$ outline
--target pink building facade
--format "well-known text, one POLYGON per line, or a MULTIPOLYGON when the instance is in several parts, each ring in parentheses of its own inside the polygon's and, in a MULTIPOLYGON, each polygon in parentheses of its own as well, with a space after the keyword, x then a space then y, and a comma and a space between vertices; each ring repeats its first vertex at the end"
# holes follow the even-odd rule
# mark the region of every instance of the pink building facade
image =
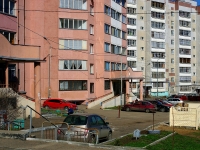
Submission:
MULTIPOLYGON (((0 22, 0 29, 9 28, 14 34, 14 44, 40 46, 39 56, 40 62, 40 78, 37 83, 39 86, 39 92, 35 92, 35 67, 34 62, 17 62, 15 68, 16 76, 20 78, 18 90, 25 91, 27 95, 34 98, 39 97, 40 101, 49 98, 61 98, 75 102, 81 102, 93 100, 113 92, 116 95, 121 94, 121 87, 123 93, 129 93, 129 79, 140 79, 140 97, 142 100, 142 91, 143 87, 142 82, 143 78, 142 72, 134 72, 129 67, 127 70, 127 62, 126 49, 127 45, 126 36, 126 5, 125 1, 118 3, 112 0, 58 0, 43 1, 39 0, 18 0, 13 7, 20 11, 16 11, 14 16, 0 14, 0 18, 4 23, 0 22), (10 21, 9 17, 13 18, 10 21), (121 85, 122 78, 122 87, 121 85)), ((29 52, 34 55, 34 52, 29 52)))

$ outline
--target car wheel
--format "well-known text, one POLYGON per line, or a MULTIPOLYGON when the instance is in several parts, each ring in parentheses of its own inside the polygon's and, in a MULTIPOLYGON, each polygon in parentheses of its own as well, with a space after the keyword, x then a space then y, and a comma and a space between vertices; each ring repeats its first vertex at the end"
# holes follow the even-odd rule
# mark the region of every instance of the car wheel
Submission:
POLYGON ((161 108, 160 110, 161 112, 165 112, 165 108, 161 108))
POLYGON ((148 113, 151 111, 148 109, 146 109, 145 112, 148 113))
POLYGON ((68 111, 68 107, 64 107, 64 110, 68 111))
POLYGON ((107 140, 111 140, 112 138, 112 133, 110 131, 108 134, 107 140))
POLYGON ((95 135, 91 135, 89 141, 89 143, 96 144, 96 136, 95 135))
POLYGON ((130 107, 129 109, 127 106, 126 111, 130 111, 130 107))
POLYGON ((49 107, 47 106, 45 106, 45 109, 49 109, 49 107))

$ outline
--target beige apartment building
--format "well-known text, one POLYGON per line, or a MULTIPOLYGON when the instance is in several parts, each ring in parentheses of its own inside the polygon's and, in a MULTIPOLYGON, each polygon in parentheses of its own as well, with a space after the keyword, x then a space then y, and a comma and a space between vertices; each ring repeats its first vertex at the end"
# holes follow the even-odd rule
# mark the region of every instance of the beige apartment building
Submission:
MULTIPOLYGON (((177 93, 183 94, 194 93, 200 83, 200 78, 199 59, 200 55, 199 50, 199 34, 200 30, 199 23, 199 8, 194 0, 181 0, 177 1, 171 0, 127 0, 127 39, 128 43, 127 54, 127 60, 128 64, 133 70, 142 71, 145 79, 144 82, 144 86, 145 96, 149 95, 156 96, 166 96, 177 93)), ((132 90, 136 94, 138 86, 138 80, 132 80, 133 83, 131 84, 132 90)))

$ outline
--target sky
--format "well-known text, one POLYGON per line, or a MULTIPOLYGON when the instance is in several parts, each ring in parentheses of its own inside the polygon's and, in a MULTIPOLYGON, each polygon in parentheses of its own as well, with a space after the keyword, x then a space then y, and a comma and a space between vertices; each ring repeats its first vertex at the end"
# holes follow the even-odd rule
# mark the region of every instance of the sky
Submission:
POLYGON ((199 6, 200 4, 200 0, 196 0, 198 4, 199 6))

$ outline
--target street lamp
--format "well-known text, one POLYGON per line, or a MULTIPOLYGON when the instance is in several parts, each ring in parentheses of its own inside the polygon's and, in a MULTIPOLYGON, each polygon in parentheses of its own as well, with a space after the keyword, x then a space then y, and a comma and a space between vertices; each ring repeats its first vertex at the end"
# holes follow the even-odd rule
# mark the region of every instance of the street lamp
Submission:
POLYGON ((49 59, 48 72, 48 98, 52 97, 51 96, 51 92, 50 79, 51 75, 50 77, 51 67, 51 55, 52 47, 49 41, 46 37, 42 37, 48 42, 49 46, 49 52, 48 56, 49 54, 49 59))

